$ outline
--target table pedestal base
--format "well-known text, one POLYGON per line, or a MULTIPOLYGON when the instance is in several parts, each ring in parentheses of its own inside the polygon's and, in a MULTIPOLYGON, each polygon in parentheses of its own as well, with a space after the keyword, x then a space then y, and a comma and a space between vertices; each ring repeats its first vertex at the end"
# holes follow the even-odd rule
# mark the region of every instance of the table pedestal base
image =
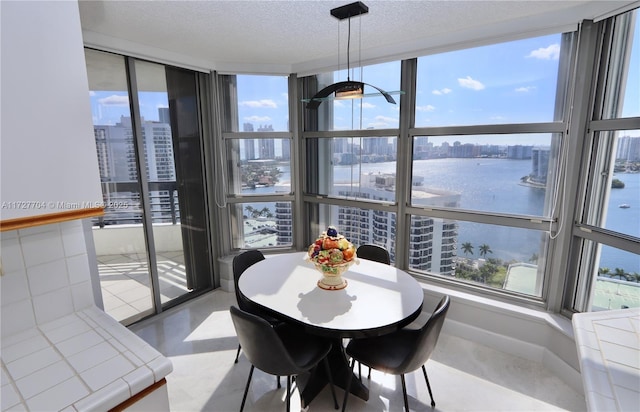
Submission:
MULTIPOLYGON (((354 375, 351 382, 350 393, 366 401, 369 399, 369 390, 352 371, 342 345, 342 339, 334 339, 332 348, 330 352, 327 356, 331 372, 334 385, 345 390, 350 374, 354 375)), ((328 383, 330 382, 321 363, 312 372, 309 376, 298 376, 297 381, 302 389, 300 393, 303 407, 306 407, 323 389, 328 383)), ((342 398, 338 392, 337 395, 339 404, 342 398)))

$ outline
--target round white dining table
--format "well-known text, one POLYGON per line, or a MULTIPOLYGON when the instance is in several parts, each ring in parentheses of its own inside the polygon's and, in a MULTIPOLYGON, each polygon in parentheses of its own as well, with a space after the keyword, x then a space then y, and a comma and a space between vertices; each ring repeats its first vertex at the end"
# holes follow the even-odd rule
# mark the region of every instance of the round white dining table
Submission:
MULTIPOLYGON (((413 321, 421 311, 424 295, 421 285, 409 274, 392 266, 359 258, 342 276, 347 282, 346 288, 339 290, 325 290, 316 286, 321 274, 307 258, 306 251, 269 256, 248 268, 239 279, 239 291, 248 299, 284 321, 301 326, 309 333, 333 339, 334 345, 329 357, 334 383, 344 388, 350 371, 342 343, 342 338, 357 338, 383 335, 395 331, 413 321)), ((301 393, 303 402, 306 406, 328 381, 324 378, 312 385, 307 385, 301 393)), ((356 378, 351 389, 351 393, 368 400, 368 389, 356 378)), ((318 368, 315 375, 322 375, 322 368, 318 368)))

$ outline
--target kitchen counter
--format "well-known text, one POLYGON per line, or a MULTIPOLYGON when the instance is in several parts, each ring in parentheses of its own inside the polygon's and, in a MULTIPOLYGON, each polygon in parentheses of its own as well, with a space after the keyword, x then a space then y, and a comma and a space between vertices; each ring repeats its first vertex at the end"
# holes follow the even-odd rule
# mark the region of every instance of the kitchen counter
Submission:
POLYGON ((143 340, 96 307, 91 307, 58 319, 9 336, 2 336, 2 388, 1 397, 2 411, 17 410, 47 411, 56 410, 71 411, 108 410, 118 406, 123 407, 131 405, 132 401, 155 392, 153 409, 169 409, 165 378, 172 370, 171 362, 143 340))
POLYGON ((637 411, 640 397, 640 308, 605 311, 575 314, 572 320, 578 352, 586 401, 589 411, 637 411))

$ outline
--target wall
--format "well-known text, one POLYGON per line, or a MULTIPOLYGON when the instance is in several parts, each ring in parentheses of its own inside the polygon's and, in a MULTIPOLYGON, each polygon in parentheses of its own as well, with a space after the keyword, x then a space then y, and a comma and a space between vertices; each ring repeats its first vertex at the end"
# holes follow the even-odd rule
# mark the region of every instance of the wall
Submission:
POLYGON ((72 1, 37 1, 33 2, 1 1, 0 5, 1 23, 1 103, 2 113, 1 132, 2 140, 0 181, 2 206, 1 221, 64 212, 76 212, 82 209, 100 208, 102 198, 93 130, 88 85, 78 4, 72 1))
POLYGON ((88 258, 82 221, 75 220, 56 224, 39 226, 22 230, 3 232, 0 238, 1 242, 0 253, 2 257, 2 274, 0 278, 1 300, 1 336, 6 337, 65 316, 94 305, 88 258))

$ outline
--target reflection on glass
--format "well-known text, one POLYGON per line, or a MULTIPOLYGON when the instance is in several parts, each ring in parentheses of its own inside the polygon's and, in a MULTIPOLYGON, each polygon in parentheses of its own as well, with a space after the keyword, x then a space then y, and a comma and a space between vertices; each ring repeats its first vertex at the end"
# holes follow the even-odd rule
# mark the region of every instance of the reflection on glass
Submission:
MULTIPOLYGON (((349 76, 351 80, 360 81, 375 86, 392 94, 396 104, 391 104, 380 94, 369 86, 365 86, 365 97, 360 99, 329 100, 322 102, 318 109, 310 111, 319 115, 317 130, 324 131, 399 128, 399 113, 401 65, 400 61, 390 62, 353 69, 349 76)), ((347 70, 343 70, 321 74, 317 76, 318 90, 337 82, 347 81, 347 70)), ((306 97, 311 98, 312 94, 306 97)), ((305 129, 309 130, 306 124, 305 129)))
POLYGON ((368 138, 353 138, 309 139, 317 142, 320 154, 319 173, 319 185, 318 194, 351 199, 370 200, 388 202, 395 202, 395 186, 397 147, 397 137, 370 137, 368 138))
POLYGON ((591 302, 591 311, 640 307, 640 255, 603 245, 601 247, 599 261, 596 267, 598 268, 596 280, 592 286, 590 302, 591 302))
POLYGON ((291 193, 291 166, 290 139, 283 139, 267 138, 265 139, 233 139, 227 141, 227 152, 229 176, 229 190, 230 194, 256 195, 272 193, 291 193))
POLYGON ((417 127, 481 124, 521 123, 553 121, 561 46, 561 34, 545 36, 426 56, 418 58, 416 106, 415 117, 417 127))
POLYGON ((144 144, 143 160, 146 169, 149 195, 149 212, 152 218, 152 228, 161 302, 164 303, 188 293, 194 286, 188 282, 185 263, 178 193, 179 187, 177 176, 167 89, 165 69, 163 65, 139 61, 135 61, 139 106, 146 109, 146 114, 141 121, 141 126, 144 144))
POLYGON ((130 319, 134 319, 153 313, 150 276, 145 237, 142 225, 142 208, 140 194, 140 183, 137 172, 124 58, 112 54, 86 50, 86 55, 95 140, 105 208, 105 215, 94 220, 93 234, 104 306, 105 311, 116 319, 125 323, 130 319))
POLYGON ((544 265, 542 257, 546 255, 548 233, 533 230, 417 216, 412 216, 409 266, 413 269, 455 278, 464 281, 532 296, 541 296, 544 265))
POLYGON ((392 212, 380 211, 354 207, 320 204, 320 217, 318 225, 311 224, 311 228, 314 233, 320 234, 329 226, 335 226, 342 235, 357 247, 366 244, 374 244, 383 247, 389 251, 392 263, 395 263, 395 244, 396 222, 396 214, 392 212))
POLYGON ((615 164, 611 176, 611 182, 608 186, 608 198, 605 217, 603 218, 604 228, 640 238, 640 130, 616 132, 614 151, 615 164))
POLYGON ((236 210, 236 216, 242 216, 242 232, 234 235, 233 243, 240 248, 253 249, 281 246, 291 246, 293 241, 293 220, 292 203, 287 201, 281 202, 270 202, 240 203, 232 205, 236 210))
POLYGON ((553 185, 555 168, 553 164, 554 155, 551 148, 552 136, 548 134, 540 135, 461 136, 415 137, 413 147, 412 206, 433 206, 526 215, 547 216, 551 213, 549 205, 554 195, 553 185))
POLYGON ((608 70, 607 91, 603 113, 603 119, 609 119, 631 117, 640 117, 640 23, 638 19, 640 15, 637 9, 616 17, 615 30, 611 46, 611 63, 608 70), (622 65, 616 62, 625 62, 622 65))

